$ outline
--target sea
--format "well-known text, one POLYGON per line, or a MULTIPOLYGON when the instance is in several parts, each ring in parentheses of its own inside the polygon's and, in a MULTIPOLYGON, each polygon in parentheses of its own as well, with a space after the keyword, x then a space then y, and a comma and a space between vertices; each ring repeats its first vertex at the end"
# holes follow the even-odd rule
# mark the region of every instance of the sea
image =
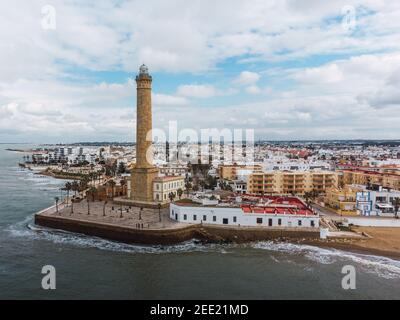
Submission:
POLYGON ((178 245, 162 246, 130 245, 78 234, 42 228, 34 225, 33 214, 53 204, 55 197, 61 196, 60 188, 67 182, 39 175, 18 166, 25 154, 4 149, 30 149, 31 145, 12 145, 0 144, 0 299, 220 299, 400 299, 400 261, 378 256, 358 254, 306 245, 264 241, 238 245, 230 244, 200 244, 195 241, 189 241, 178 245), (47 265, 55 266, 56 274, 56 288, 52 290, 42 289, 42 268, 47 265), (350 265, 355 269, 355 288, 343 289, 343 268, 350 265))

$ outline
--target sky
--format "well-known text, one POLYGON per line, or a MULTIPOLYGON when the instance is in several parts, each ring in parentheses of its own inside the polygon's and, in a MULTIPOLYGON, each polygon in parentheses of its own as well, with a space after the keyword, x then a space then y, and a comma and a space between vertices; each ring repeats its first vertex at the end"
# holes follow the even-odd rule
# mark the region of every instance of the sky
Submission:
POLYGON ((167 129, 170 121, 177 121, 178 129, 254 129, 255 139, 276 140, 361 139, 400 139, 400 1, 370 0, 356 1, 270 0, 149 0, 145 1, 111 0, 88 1, 82 0, 14 0, 0 2, 0 142, 66 143, 84 141, 134 141, 136 122, 136 90, 135 77, 141 64, 147 65, 153 78, 153 124, 155 128, 167 129))

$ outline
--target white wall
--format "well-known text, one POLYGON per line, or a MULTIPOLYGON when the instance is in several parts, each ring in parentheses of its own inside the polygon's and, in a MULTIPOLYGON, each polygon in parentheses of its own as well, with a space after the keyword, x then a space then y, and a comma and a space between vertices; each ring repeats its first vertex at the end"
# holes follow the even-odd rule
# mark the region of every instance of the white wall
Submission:
POLYGON ((244 213, 241 208, 208 207, 183 206, 179 206, 175 204, 170 204, 170 218, 180 222, 191 223, 195 223, 216 224, 223 225, 224 219, 228 219, 228 225, 255 226, 260 226, 269 227, 269 219, 272 219, 272 227, 311 227, 311 221, 314 221, 315 228, 319 227, 319 216, 303 216, 285 215, 244 213), (257 223, 257 218, 262 218, 262 224, 257 223), (279 218, 282 221, 280 226, 278 222, 279 218), (297 225, 299 220, 301 221, 301 226, 297 225), (236 217, 236 222, 234 221, 234 217, 236 217), (215 216, 216 221, 213 220, 215 216))
POLYGON ((347 217, 349 218, 346 218, 349 224, 353 224, 358 226, 375 227, 400 227, 400 219, 380 218, 382 219, 372 218, 356 218, 358 217, 353 218, 347 217))

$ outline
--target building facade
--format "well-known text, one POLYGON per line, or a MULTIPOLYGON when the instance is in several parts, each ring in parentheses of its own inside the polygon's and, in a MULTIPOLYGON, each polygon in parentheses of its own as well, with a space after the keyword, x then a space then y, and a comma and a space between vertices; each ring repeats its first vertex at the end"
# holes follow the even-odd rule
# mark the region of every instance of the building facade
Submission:
POLYGON ((358 188, 350 186, 346 186, 343 188, 327 188, 326 193, 324 200, 326 205, 333 209, 339 214, 357 214, 356 205, 356 201, 357 193, 359 190, 358 188))
POLYGON ((227 225, 241 227, 254 227, 277 228, 319 228, 319 216, 307 211, 303 211, 295 213, 288 209, 278 212, 272 208, 245 206, 235 208, 227 207, 192 206, 184 205, 180 205, 174 203, 170 205, 170 218, 176 221, 185 223, 196 224, 227 225))
POLYGON ((250 175, 247 186, 248 192, 254 194, 286 194, 305 195, 303 193, 315 191, 319 193, 325 193, 327 188, 337 187, 338 183, 338 175, 336 172, 328 171, 272 171, 268 172, 256 172, 250 175))
POLYGON ((370 171, 364 170, 342 170, 340 178, 342 184, 372 185, 376 185, 385 188, 400 190, 400 174, 381 172, 370 171))
POLYGON ((166 203, 171 201, 169 196, 171 193, 175 195, 175 199, 179 198, 179 189, 184 193, 185 189, 185 182, 184 177, 180 176, 165 176, 163 177, 158 177, 153 180, 153 200, 156 202, 161 202, 166 203))
POLYGON ((237 180, 242 176, 247 176, 254 172, 261 172, 263 166, 259 165, 238 165, 232 164, 234 165, 222 165, 218 166, 218 174, 221 180, 237 180))

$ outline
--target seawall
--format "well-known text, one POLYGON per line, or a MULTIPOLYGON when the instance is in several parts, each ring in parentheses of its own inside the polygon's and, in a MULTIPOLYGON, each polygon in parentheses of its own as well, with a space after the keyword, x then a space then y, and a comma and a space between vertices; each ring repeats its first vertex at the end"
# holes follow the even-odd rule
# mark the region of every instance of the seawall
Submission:
POLYGON ((254 241, 269 240, 286 238, 287 239, 319 239, 319 230, 311 230, 306 228, 293 230, 283 229, 249 228, 245 227, 237 228, 221 226, 199 225, 190 225, 176 228, 156 229, 139 229, 111 224, 79 220, 63 217, 35 214, 35 223, 41 226, 94 236, 116 241, 127 243, 145 244, 152 245, 162 245, 175 244, 194 239, 196 239, 207 242, 233 242, 240 243, 254 241))

